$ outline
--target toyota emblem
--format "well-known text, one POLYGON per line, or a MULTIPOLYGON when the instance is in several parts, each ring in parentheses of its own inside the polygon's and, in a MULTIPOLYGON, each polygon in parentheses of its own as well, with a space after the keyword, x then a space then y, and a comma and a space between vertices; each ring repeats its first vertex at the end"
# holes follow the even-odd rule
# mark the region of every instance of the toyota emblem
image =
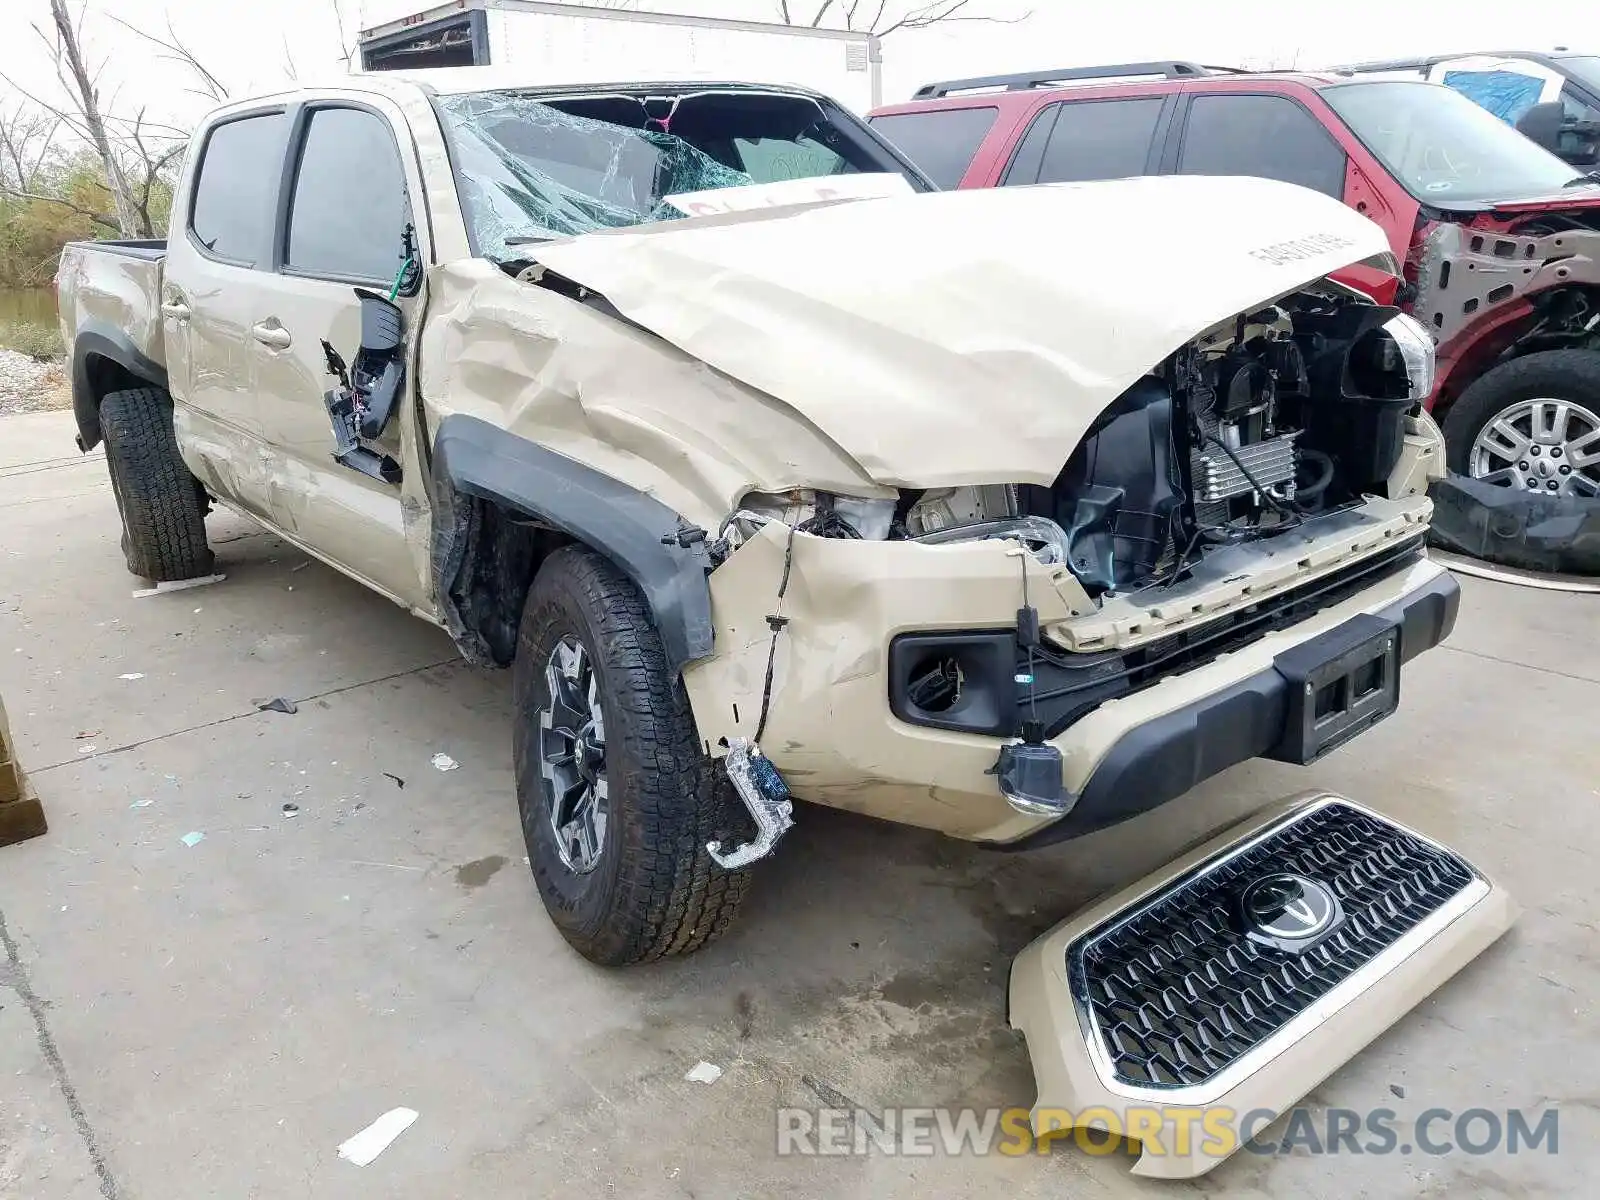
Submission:
POLYGON ((1284 949, 1297 950, 1328 932, 1343 920, 1343 911, 1335 894, 1323 884, 1300 875, 1281 873, 1258 879, 1249 884, 1240 895, 1240 915, 1247 934, 1284 949))

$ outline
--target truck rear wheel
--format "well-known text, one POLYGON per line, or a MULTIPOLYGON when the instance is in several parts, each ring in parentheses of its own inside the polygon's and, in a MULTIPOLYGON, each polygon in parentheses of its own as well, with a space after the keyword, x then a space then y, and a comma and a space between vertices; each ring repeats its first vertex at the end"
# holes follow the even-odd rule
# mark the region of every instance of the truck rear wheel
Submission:
POLYGON ((730 790, 703 751, 682 682, 670 670, 664 648, 639 588, 609 560, 583 547, 569 545, 546 558, 525 600, 514 670, 515 732, 514 757, 519 809, 533 876, 550 917, 567 941, 585 957, 601 965, 620 966, 695 951, 731 925, 749 883, 748 871, 725 871, 708 857, 706 842, 729 838, 736 813, 729 801, 730 790))
POLYGON ((1533 494, 1600 497, 1600 353, 1586 350, 1557 350, 1530 354, 1496 366, 1468 387, 1450 409, 1443 424, 1450 470, 1533 494))
POLYGON ((205 498, 198 482, 183 463, 176 442, 170 396, 156 388, 141 388, 110 393, 101 401, 100 414, 108 470, 123 526, 122 545, 129 572, 158 583, 194 578, 212 573, 215 560, 207 544, 204 524, 205 498))

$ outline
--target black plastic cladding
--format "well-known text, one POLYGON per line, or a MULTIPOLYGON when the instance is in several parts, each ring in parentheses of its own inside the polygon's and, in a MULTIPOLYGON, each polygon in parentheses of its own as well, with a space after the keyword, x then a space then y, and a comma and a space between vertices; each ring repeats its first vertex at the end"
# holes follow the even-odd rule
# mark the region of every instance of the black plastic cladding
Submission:
POLYGON ((135 346, 125 332, 102 321, 89 318, 81 322, 76 331, 72 348, 72 392, 75 417, 78 428, 77 442, 81 451, 88 452, 102 440, 98 406, 105 393, 127 384, 115 384, 97 392, 94 377, 108 365, 133 380, 167 390, 168 378, 165 368, 149 359, 135 346))
POLYGON ((712 653, 713 628, 707 575, 710 563, 702 531, 689 529, 684 519, 659 501, 589 467, 466 414, 452 414, 441 420, 435 442, 433 490, 435 518, 432 563, 436 593, 444 603, 447 626, 470 661, 490 659, 481 634, 464 624, 454 589, 471 542, 471 507, 460 504, 458 497, 476 497, 545 523, 608 556, 637 583, 649 604, 673 672, 712 653))
POLYGON ((1036 679, 1032 700, 1050 738, 1055 737, 1107 700, 1142 690, 1166 678, 1198 667, 1269 632, 1295 624, 1420 561, 1421 539, 1413 539, 1241 612, 1223 627, 1172 635, 1157 644, 1126 654, 1067 653, 1047 644, 1035 650, 1031 663, 1017 647, 1014 630, 898 635, 891 643, 889 662, 889 697, 892 714, 909 724, 1005 737, 1017 735, 1019 714, 1029 702, 1029 691, 1015 683, 1015 675, 1030 671, 1036 679), (915 677, 941 658, 960 663, 970 695, 947 708, 931 712, 916 705, 909 695, 915 677))
POLYGON ((1075 943, 1066 953, 1075 992, 1087 1001, 1119 1082, 1152 1090, 1205 1084, 1347 979, 1468 886, 1475 876, 1461 859, 1348 805, 1331 804, 1291 824, 1222 866, 1170 894, 1127 923, 1075 943), (1239 928, 1234 906, 1238 893, 1254 879, 1280 872, 1299 874, 1330 887, 1344 907, 1345 923, 1308 951, 1292 954, 1249 941, 1239 928))

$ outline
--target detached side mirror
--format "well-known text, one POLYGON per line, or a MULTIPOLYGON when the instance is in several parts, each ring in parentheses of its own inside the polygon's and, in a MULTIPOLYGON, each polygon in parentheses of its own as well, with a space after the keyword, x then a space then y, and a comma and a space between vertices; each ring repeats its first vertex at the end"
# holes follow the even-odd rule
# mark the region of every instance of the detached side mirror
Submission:
POLYGON ((1558 101, 1533 105, 1516 123, 1516 128, 1528 138, 1552 153, 1559 153, 1561 132, 1565 115, 1563 105, 1558 101))
POLYGON ((377 293, 357 288, 356 292, 361 302, 361 344, 353 365, 352 382, 365 401, 360 406, 360 433, 363 438, 374 439, 382 434, 392 416, 395 403, 403 390, 405 370, 404 353, 404 315, 398 305, 377 293))
POLYGON ((335 435, 334 460, 389 485, 401 482, 401 467, 391 456, 363 443, 381 436, 391 418, 405 381, 405 317, 400 307, 379 293, 356 287, 361 306, 361 343, 350 367, 328 341, 322 341, 328 369, 340 386, 323 394, 335 435))

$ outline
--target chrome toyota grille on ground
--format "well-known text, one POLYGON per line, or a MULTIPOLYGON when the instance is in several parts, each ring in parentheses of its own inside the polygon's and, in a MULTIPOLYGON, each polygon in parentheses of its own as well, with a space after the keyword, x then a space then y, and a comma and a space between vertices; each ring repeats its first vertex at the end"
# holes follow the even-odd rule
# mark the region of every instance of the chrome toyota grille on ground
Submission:
POLYGON ((1111 924, 1080 937, 1067 948, 1067 972, 1086 1037, 1094 1037, 1115 1082, 1130 1089, 1164 1090, 1207 1084, 1352 977, 1479 879, 1458 856, 1358 808, 1333 802, 1252 842, 1236 854, 1212 861, 1111 924))

